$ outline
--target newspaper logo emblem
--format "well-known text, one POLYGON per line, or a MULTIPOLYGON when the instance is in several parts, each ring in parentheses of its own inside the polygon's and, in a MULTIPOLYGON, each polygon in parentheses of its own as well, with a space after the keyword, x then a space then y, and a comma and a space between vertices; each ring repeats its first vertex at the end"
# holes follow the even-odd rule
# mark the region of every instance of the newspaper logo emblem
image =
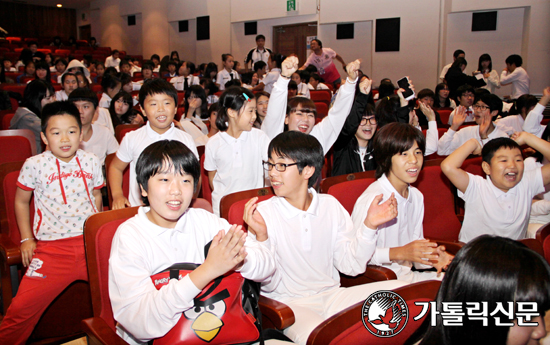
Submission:
POLYGON ((402 331, 408 322, 409 314, 408 308, 404 299, 399 295, 392 291, 379 291, 370 295, 365 301, 362 307, 362 321, 366 329, 375 336, 385 338, 393 337, 402 331))

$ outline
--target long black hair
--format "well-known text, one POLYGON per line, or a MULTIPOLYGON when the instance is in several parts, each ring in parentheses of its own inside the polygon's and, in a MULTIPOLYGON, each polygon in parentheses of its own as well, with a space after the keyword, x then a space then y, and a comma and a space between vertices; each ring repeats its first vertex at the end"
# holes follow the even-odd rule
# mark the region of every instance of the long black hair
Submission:
POLYGON ((235 111, 240 114, 241 110, 246 104, 250 100, 254 99, 254 94, 249 90, 242 87, 234 86, 225 90, 223 94, 220 96, 219 103, 220 107, 216 121, 217 128, 221 131, 225 131, 228 129, 229 121, 228 110, 230 109, 235 111))
POLYGON ((24 91, 23 100, 21 106, 25 107, 35 114, 39 117, 41 117, 42 108, 41 101, 47 96, 48 90, 51 96, 53 96, 55 92, 53 87, 51 84, 39 79, 30 82, 26 87, 24 91))

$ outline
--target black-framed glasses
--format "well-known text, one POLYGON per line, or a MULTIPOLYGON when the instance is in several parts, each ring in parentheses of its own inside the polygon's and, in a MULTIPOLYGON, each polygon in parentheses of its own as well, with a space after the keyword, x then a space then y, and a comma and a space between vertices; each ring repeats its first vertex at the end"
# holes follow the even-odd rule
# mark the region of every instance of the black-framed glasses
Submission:
POLYGON ((367 124, 367 122, 371 124, 372 125, 376 125, 377 123, 376 118, 374 117, 366 118, 368 117, 363 117, 361 120, 360 125, 362 126, 367 124))
POLYGON ((287 167, 288 167, 300 164, 298 162, 290 164, 280 163, 276 163, 274 164, 269 162, 263 161, 263 164, 264 170, 269 171, 271 171, 275 166, 275 168, 278 172, 282 172, 286 171, 287 167))
POLYGON ((473 108, 477 110, 481 110, 480 109, 484 111, 490 109, 490 107, 485 105, 479 105, 475 104, 474 106, 473 104, 473 108))

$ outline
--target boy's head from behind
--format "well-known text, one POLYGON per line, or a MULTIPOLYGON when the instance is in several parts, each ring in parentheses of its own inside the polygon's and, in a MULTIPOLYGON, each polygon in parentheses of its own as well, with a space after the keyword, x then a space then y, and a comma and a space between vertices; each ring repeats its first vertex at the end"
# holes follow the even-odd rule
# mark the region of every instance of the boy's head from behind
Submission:
POLYGON ((183 215, 190 205, 200 177, 200 165, 194 154, 182 142, 171 140, 162 140, 149 145, 140 155, 136 164, 136 170, 137 180, 140 187, 144 203, 151 207, 149 219, 156 224, 163 227, 173 228, 178 219, 183 215))
POLYGON ((324 161, 323 148, 317 139, 313 136, 296 131, 287 131, 278 135, 270 142, 268 150, 269 163, 276 164, 276 166, 270 167, 269 176, 275 191, 278 196, 285 196, 284 191, 289 192, 293 192, 295 186, 305 179, 308 180, 307 184, 308 188, 313 187, 321 175, 321 171, 324 161), (297 165, 295 166, 287 166, 285 171, 280 171, 282 166, 277 166, 277 163, 297 165))
POLYGON ((423 157, 425 150, 425 137, 419 130, 408 124, 404 123, 393 122, 384 126, 375 134, 374 143, 374 155, 377 163, 376 178, 380 178, 383 175, 390 176, 390 174, 409 175, 411 180, 417 178, 423 163, 423 157), (406 155, 416 157, 416 161, 404 166, 393 166, 396 162, 396 158, 400 158, 406 155), (412 148, 417 148, 421 153, 418 158, 418 152, 410 152, 412 148))
POLYGON ((71 101, 64 101, 60 102, 54 102, 46 105, 42 110, 42 130, 41 137, 44 142, 49 148, 53 155, 65 162, 69 162, 75 155, 79 147, 81 139, 81 133, 82 125, 78 108, 71 101))
POLYGON ((505 192, 512 188, 520 182, 522 178, 524 170, 524 165, 522 153, 520 146, 513 140, 509 138, 496 138, 491 140, 483 146, 482 153, 482 167, 485 174, 489 175, 493 184, 499 189, 505 192))

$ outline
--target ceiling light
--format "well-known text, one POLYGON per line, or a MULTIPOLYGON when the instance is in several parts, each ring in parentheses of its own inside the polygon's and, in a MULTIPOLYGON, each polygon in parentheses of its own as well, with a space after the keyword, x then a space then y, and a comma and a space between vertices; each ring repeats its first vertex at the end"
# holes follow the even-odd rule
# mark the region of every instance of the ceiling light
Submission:
POLYGON ((62 6, 62 4, 57 4, 57 7, 61 8, 62 6))

